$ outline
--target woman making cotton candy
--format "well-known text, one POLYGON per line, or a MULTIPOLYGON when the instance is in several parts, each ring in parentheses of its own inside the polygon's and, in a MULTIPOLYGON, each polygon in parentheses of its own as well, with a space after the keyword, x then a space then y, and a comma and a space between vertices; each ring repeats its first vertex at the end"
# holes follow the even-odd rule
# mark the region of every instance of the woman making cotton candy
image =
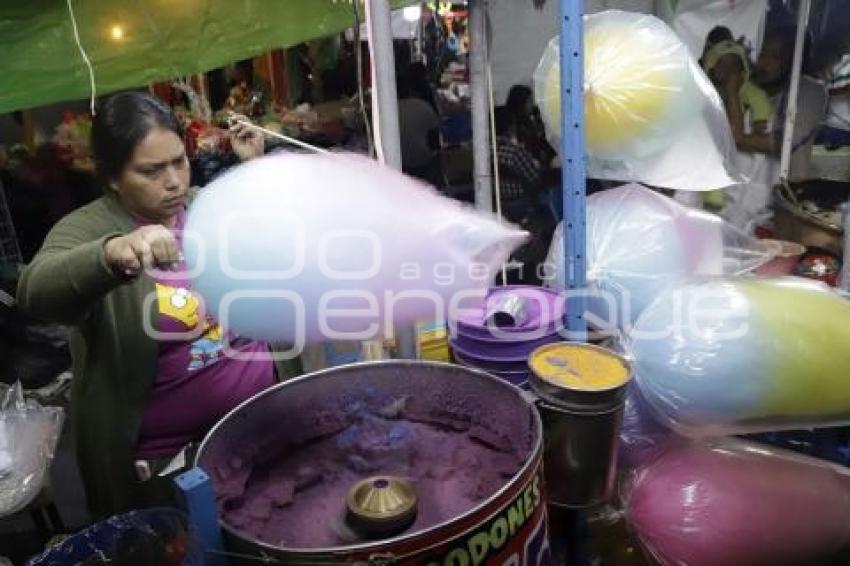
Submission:
MULTIPOLYGON (((91 143, 98 172, 106 185, 103 197, 61 219, 50 232, 38 254, 22 273, 17 293, 20 309, 42 319, 71 323, 73 327, 71 345, 74 370, 71 413, 79 463, 91 513, 102 516, 134 508, 170 502, 173 491, 170 481, 159 475, 186 446, 199 440, 228 410, 273 384, 277 377, 265 343, 231 338, 205 313, 199 297, 192 293, 181 257, 182 232, 189 195, 190 171, 180 124, 168 107, 150 95, 132 92, 115 95, 104 102, 94 118, 91 143), (235 351, 245 355, 236 359, 229 354, 235 351)), ((243 161, 263 153, 263 137, 249 128, 238 125, 230 129, 233 150, 243 161)))

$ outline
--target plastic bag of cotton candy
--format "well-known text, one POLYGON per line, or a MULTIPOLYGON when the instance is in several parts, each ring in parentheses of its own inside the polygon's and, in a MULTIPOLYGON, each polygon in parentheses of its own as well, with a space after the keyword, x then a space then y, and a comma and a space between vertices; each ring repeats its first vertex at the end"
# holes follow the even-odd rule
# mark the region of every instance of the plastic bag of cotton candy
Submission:
POLYGON ((850 325, 850 301, 820 283, 803 279, 742 277, 682 283, 664 293, 639 317, 628 338, 641 396, 665 424, 683 435, 698 437, 765 432, 850 424, 850 325))
MULTIPOLYGON (((687 48, 669 26, 655 16, 611 10, 587 16, 584 23, 584 101, 585 135, 589 176, 602 179, 639 181, 655 186, 684 190, 706 190, 728 186, 742 180, 731 163, 735 147, 721 99, 687 48)), ((556 36, 548 45, 534 75, 535 97, 550 139, 555 147, 559 147, 561 136, 560 38, 556 36)))
POLYGON ((377 338, 394 326, 422 319, 443 319, 455 300, 471 293, 485 293, 499 267, 526 237, 526 233, 440 196, 424 185, 367 158, 348 154, 309 154, 281 153, 251 161, 223 175, 202 190, 190 207, 184 239, 186 260, 194 289, 202 295, 207 310, 229 330, 248 337, 296 345, 323 339, 362 340, 377 338))
POLYGON ((850 469, 750 442, 722 439, 708 443, 678 442, 634 475, 625 492, 627 521, 643 545, 659 564, 680 566, 849 564, 850 557, 850 469))
POLYGON ((45 407, 30 399, 25 399, 22 384, 18 382, 11 386, 0 385, 0 517, 11 515, 27 506, 40 492, 49 476, 50 467, 61 431, 65 411, 57 407, 45 407))
POLYGON ((642 467, 652 461, 667 448, 669 444, 679 441, 680 437, 657 420, 653 415, 651 410, 642 398, 636 385, 632 383, 629 388, 624 405, 623 418, 619 433, 618 462, 621 469, 626 470, 633 470, 642 467))
MULTIPOLYGON (((755 240, 714 215, 686 207, 671 199, 640 185, 630 184, 591 195, 587 200, 586 219, 588 299, 587 303, 593 326, 603 331, 628 329, 640 313, 663 291, 682 279, 698 275, 717 275, 745 273, 767 262, 770 257, 755 240)), ((559 289, 565 288, 563 222, 556 229, 547 259, 549 285, 559 289)))

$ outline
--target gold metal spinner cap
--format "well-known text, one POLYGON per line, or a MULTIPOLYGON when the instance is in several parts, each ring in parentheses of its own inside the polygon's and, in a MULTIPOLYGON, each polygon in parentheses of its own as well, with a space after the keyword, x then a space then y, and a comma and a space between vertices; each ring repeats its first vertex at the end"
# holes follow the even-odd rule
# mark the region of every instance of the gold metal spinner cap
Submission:
POLYGON ((347 519, 351 527, 367 538, 384 538, 400 533, 414 522, 417 511, 417 498, 415 489, 410 482, 402 478, 391 476, 375 476, 358 481, 350 490, 347 497, 347 519))

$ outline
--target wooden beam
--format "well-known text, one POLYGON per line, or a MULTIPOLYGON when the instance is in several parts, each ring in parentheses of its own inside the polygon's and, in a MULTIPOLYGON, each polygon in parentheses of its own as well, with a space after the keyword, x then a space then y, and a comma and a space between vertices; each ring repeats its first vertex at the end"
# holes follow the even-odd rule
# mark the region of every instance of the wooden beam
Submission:
POLYGON ((270 84, 272 101, 284 106, 289 106, 288 93, 288 87, 286 77, 286 58, 283 49, 275 49, 267 53, 266 60, 268 67, 268 73, 270 84))
POLYGON ((33 117, 31 110, 22 110, 23 141, 31 154, 35 152, 35 129, 33 117))
POLYGON ((275 72, 274 56, 272 51, 267 52, 265 57, 267 68, 267 74, 269 79, 270 89, 271 100, 277 102, 279 94, 275 72))

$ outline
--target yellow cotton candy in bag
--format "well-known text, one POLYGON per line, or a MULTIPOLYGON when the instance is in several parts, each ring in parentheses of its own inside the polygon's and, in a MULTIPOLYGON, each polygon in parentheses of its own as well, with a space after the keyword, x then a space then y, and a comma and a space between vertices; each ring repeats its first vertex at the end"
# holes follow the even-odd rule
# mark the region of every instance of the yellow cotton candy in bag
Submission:
MULTIPOLYGON (((686 48, 670 28, 656 17, 617 11, 608 11, 586 17, 584 44, 584 83, 585 137, 588 155, 605 159, 631 159, 645 157, 668 147, 673 133, 689 120, 699 118, 701 100, 695 93, 690 56, 686 48)), ((535 75, 535 89, 543 118, 548 130, 560 140, 561 100, 559 41, 557 37, 551 41, 535 75)))
POLYGON ((784 415, 815 423, 835 421, 850 422, 850 347, 850 327, 846 324, 850 318, 850 302, 821 284, 796 278, 745 281, 738 284, 739 289, 749 299, 761 325, 755 331, 761 333, 760 343, 766 355, 766 369, 773 372, 773 378, 760 408, 761 415, 784 415))

